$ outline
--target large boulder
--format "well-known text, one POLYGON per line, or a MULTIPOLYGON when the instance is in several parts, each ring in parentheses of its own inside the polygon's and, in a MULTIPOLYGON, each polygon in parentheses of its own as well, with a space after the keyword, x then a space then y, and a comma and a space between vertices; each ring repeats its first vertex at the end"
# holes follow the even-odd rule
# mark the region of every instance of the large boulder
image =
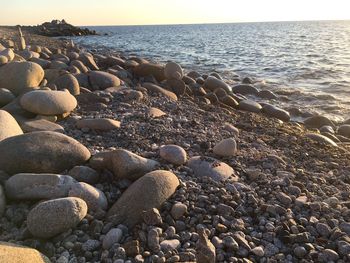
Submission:
POLYGON ((195 176, 198 177, 204 177, 206 176, 211 178, 216 181, 224 181, 228 179, 235 180, 237 181, 238 179, 232 167, 223 162, 221 162, 213 158, 209 157, 206 157, 196 156, 191 158, 188 162, 188 167, 190 167, 193 171, 195 176))
POLYGON ((77 101, 76 101, 75 97, 68 92, 64 91, 37 90, 37 91, 28 92, 21 97, 20 102, 21 106, 26 110, 33 113, 43 115, 58 115, 70 112, 75 109, 77 105, 77 101))
POLYGON ((49 263, 51 262, 46 256, 42 254, 37 250, 32 248, 26 247, 11 243, 5 242, 1 242, 0 240, 0 262, 5 263, 49 263))
POLYGON ((72 177, 66 175, 50 174, 35 174, 22 173, 11 176, 6 182, 5 185, 5 189, 7 197, 11 199, 22 200, 29 200, 52 199, 64 197, 67 197, 70 189, 76 182, 72 177))
POLYGON ((205 80, 204 84, 204 88, 205 88, 211 91, 215 91, 216 89, 221 88, 227 92, 229 92, 231 91, 231 87, 226 83, 224 81, 214 77, 215 76, 210 76, 205 80))
POLYGON ((91 85, 94 90, 103 90, 110 87, 116 87, 120 86, 120 79, 117 77, 109 73, 100 71, 92 71, 88 73, 88 74, 91 85))
POLYGON ((102 169, 106 168, 113 172, 115 179, 119 180, 124 179, 128 179, 134 181, 136 180, 145 174, 155 169, 160 164, 156 161, 139 156, 129 151, 122 149, 118 149, 110 152, 104 152, 94 155, 90 161, 91 167, 98 169, 102 169))
POLYGON ((8 111, 0 110, 0 141, 1 141, 9 137, 15 136, 18 135, 23 134, 23 132, 21 128, 17 122, 12 116, 12 115, 7 112, 8 111))
POLYGON ((166 79, 164 71, 164 67, 160 65, 156 64, 149 63, 145 63, 139 65, 134 68, 134 72, 136 76, 143 77, 152 76, 157 79, 156 80, 160 82, 166 79))
POLYGON ((39 238, 49 238, 53 237, 58 234, 62 233, 74 227, 86 216, 88 207, 83 199, 72 197, 67 198, 63 198, 47 201, 40 203, 30 211, 27 217, 27 226, 32 235, 39 238))
POLYGON ((44 72, 40 65, 32 62, 12 62, 0 67, 0 88, 4 88, 10 90, 13 94, 18 95, 22 93, 23 89, 28 88, 38 87, 44 77, 44 72))
POLYGON ((179 181, 175 174, 168 171, 159 170, 148 173, 132 184, 122 195, 107 213, 107 218, 115 224, 123 224, 131 228, 142 220, 142 213, 153 208, 159 208, 175 191, 179 185, 179 181))
POLYGON ((90 157, 90 153, 87 148, 74 139, 60 133, 43 131, 45 132, 37 132, 29 133, 8 138, 0 142, 0 169, 10 174, 23 173, 59 173, 74 166, 85 163, 90 157))

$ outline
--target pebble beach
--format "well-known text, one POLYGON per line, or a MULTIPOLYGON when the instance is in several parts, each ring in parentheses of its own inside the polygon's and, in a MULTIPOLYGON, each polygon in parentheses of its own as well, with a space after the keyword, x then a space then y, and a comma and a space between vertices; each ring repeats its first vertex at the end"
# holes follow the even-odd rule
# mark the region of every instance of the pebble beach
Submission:
POLYGON ((45 37, 23 31, 22 38, 15 28, 0 26, 0 263, 33 262, 81 263, 90 262, 112 263, 153 262, 196 262, 203 263, 228 262, 350 262, 350 119, 341 123, 320 115, 308 116, 303 123, 291 121, 292 112, 274 105, 280 96, 271 91, 259 89, 258 80, 237 75, 234 79, 226 79, 216 72, 201 73, 181 67, 181 60, 160 64, 139 56, 125 56, 107 49, 102 52, 75 45, 72 41, 45 37), (265 98, 263 104, 256 98, 265 98))

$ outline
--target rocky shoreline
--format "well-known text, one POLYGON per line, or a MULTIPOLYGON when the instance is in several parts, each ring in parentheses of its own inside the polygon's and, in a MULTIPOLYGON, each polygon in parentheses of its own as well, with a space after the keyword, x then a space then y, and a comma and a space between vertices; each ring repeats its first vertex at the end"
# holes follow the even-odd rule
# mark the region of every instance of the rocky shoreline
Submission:
POLYGON ((74 46, 71 42, 54 40, 24 33, 28 45, 21 50, 16 31, 0 28, 0 200, 0 262, 53 262, 66 263, 103 262, 107 263, 142 262, 348 262, 350 258, 350 156, 349 152, 350 130, 348 123, 335 123, 323 116, 314 116, 307 119, 304 124, 290 122, 290 112, 268 104, 254 102, 255 97, 278 98, 276 94, 257 89, 251 78, 224 80, 216 73, 200 74, 194 71, 184 72, 179 63, 155 64, 139 57, 125 57, 110 53, 98 54, 74 46))

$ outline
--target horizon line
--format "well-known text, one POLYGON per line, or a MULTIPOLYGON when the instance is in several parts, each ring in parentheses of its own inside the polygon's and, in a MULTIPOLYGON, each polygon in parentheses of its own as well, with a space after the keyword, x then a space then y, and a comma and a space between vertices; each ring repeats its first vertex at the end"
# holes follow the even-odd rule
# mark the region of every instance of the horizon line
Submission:
MULTIPOLYGON (((119 27, 126 26, 170 26, 175 25, 173 26, 188 25, 210 25, 231 24, 237 24, 258 23, 270 23, 303 22, 341 22, 350 21, 350 19, 306 19, 304 20, 282 20, 260 21, 246 21, 224 22, 209 22, 187 23, 169 23, 161 24, 163 23, 155 24, 108 24, 104 24, 98 25, 100 24, 80 25, 75 25, 78 27, 116 27, 121 26, 119 27)), ((21 26, 36 26, 41 24, 23 25, 18 24, 14 24, 12 25, 0 25, 2 27, 11 27, 20 25, 21 26)), ((53 19, 50 21, 46 21, 42 23, 49 22, 50 22, 57 19, 53 19)), ((69 21, 66 23, 70 23, 69 21)))

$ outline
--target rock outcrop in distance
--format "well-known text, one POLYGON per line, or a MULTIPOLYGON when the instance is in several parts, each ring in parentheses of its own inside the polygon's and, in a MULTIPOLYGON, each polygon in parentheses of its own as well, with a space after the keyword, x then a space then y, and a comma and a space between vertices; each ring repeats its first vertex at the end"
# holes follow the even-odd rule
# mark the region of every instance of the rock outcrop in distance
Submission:
POLYGON ((91 30, 87 28, 82 28, 74 26, 68 23, 63 19, 64 20, 53 20, 50 22, 44 22, 43 24, 35 26, 21 26, 22 28, 31 33, 34 33, 40 35, 52 37, 65 36, 76 36, 93 35, 97 35, 96 31, 95 30, 91 30))

